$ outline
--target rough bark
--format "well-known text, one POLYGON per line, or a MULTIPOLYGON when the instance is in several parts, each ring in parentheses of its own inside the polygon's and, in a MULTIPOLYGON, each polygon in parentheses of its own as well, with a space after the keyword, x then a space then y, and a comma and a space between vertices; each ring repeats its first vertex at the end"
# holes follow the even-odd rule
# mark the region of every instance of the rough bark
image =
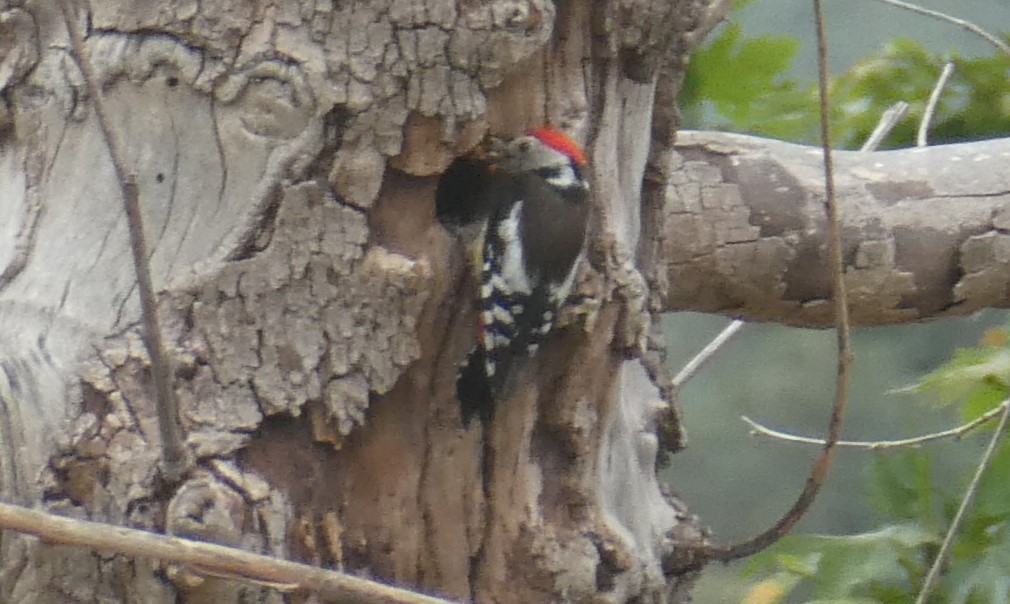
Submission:
MULTIPOLYGON (((826 326, 834 321, 829 299, 831 277, 826 267, 827 233, 823 208, 823 165, 819 149, 739 135, 709 132, 680 132, 676 157, 669 163, 664 212, 665 228, 662 249, 669 289, 663 304, 666 310, 691 309, 801 326, 826 326)), ((854 323, 862 325, 889 324, 968 314, 984 307, 1010 307, 1010 179, 1004 167, 1010 154, 1010 141, 1002 139, 975 143, 871 153, 844 151, 836 153, 836 187, 841 213, 847 287, 854 323)))
MULTIPOLYGON (((138 306, 117 184, 57 8, 50 2, 0 3, 0 324, 0 497, 87 518, 193 536, 343 569, 482 602, 597 601, 684 601, 696 567, 677 556, 677 545, 702 539, 697 522, 659 488, 654 471, 659 450, 679 447, 680 429, 651 334, 652 311, 685 306, 735 312, 753 294, 754 317, 793 323, 794 307, 771 299, 789 290, 760 284, 761 275, 782 273, 733 255, 734 244, 701 237, 734 229, 707 226, 713 191, 726 192, 734 172, 697 150, 678 158, 673 149, 679 76, 690 47, 720 14, 701 0, 629 0, 597 3, 402 1, 349 2, 145 2, 102 0, 80 13, 87 48, 139 185, 186 436, 199 465, 180 485, 165 485, 157 475, 158 440, 147 362, 138 334, 138 306), (461 426, 453 389, 455 370, 470 345, 473 320, 462 254, 434 218, 433 195, 441 170, 489 131, 506 136, 549 120, 584 141, 591 157, 597 214, 590 254, 566 328, 544 348, 487 433, 461 426), (679 241, 715 241, 689 266, 679 241)), ((191 582, 157 563, 47 545, 13 534, 0 534, 0 599, 6 602, 116 601, 173 602, 181 590, 187 601, 280 601, 300 596, 222 581, 191 582)), ((755 209, 738 208, 742 237, 760 241, 748 224, 772 213, 770 200, 742 195, 755 209)), ((789 255, 778 246, 763 256, 767 263, 789 255)), ((812 214, 814 203, 790 205, 812 214)))
MULTIPOLYGON (((0 497, 69 514, 218 541, 482 601, 681 600, 692 575, 664 564, 679 539, 699 539, 698 529, 658 487, 655 416, 670 403, 637 357, 650 317, 643 312, 644 282, 631 260, 641 231, 637 208, 658 80, 674 87, 683 54, 704 7, 701 1, 583 3, 410 1, 345 3, 185 2, 148 3, 109 0, 80 6, 78 25, 140 189, 154 275, 189 447, 199 464, 180 485, 164 484, 157 475, 158 435, 117 183, 57 7, 45 1, 1 5, 4 40, 0 153, 0 330, 0 497), (440 171, 489 131, 509 135, 548 120, 584 141, 600 167, 593 176, 600 208, 593 253, 567 333, 546 347, 534 375, 505 402, 490 433, 461 426, 453 390, 455 369, 469 347, 473 319, 460 251, 433 219, 433 195, 440 171)), ((0 535, 0 595, 5 602, 173 601, 179 591, 190 601, 280 601, 282 592, 214 580, 199 582, 157 563, 45 545, 17 535, 0 535)))

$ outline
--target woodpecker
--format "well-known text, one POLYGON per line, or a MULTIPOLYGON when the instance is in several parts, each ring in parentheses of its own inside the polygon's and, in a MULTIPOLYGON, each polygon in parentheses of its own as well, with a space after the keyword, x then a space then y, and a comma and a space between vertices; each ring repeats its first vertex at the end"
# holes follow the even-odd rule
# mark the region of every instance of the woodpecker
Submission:
POLYGON ((490 186, 497 180, 492 173, 493 168, 486 147, 487 143, 451 163, 439 180, 436 192, 436 217, 445 229, 458 240, 466 254, 466 259, 475 279, 479 280, 484 231, 493 209, 491 205, 496 198, 489 191, 490 186))
POLYGON ((486 185, 479 192, 485 197, 477 202, 488 213, 482 227, 478 272, 479 325, 477 341, 457 379, 457 390, 464 422, 468 423, 477 414, 485 425, 493 417, 495 401, 517 361, 531 357, 554 324, 561 307, 571 292, 578 266, 583 255, 589 216, 589 184, 586 178, 587 162, 580 147, 559 130, 545 126, 529 131, 526 135, 498 145, 488 152, 489 167, 486 185))

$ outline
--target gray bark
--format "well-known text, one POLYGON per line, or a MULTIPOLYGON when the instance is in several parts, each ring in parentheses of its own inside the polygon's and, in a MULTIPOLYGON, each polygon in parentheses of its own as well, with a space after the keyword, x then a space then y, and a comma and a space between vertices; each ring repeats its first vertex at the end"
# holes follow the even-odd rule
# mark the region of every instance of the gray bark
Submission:
MULTIPOLYGON (((118 185, 57 8, 50 2, 0 3, 5 56, 0 57, 0 391, 0 498, 82 517, 208 539, 480 601, 684 601, 696 568, 676 547, 702 538, 697 522, 660 489, 654 470, 661 451, 679 447, 680 429, 651 330, 655 311, 689 306, 795 323, 787 287, 765 285, 764 275, 781 275, 794 239, 815 246, 818 229, 761 245, 760 217, 817 226, 812 193, 773 213, 769 197, 741 195, 754 209, 736 203, 726 157, 673 149, 674 104, 684 57, 720 14, 699 0, 593 3, 404 1, 344 3, 145 2, 107 0, 90 4, 86 45, 140 189, 155 281, 188 443, 199 464, 187 479, 165 491, 157 480, 158 434, 118 185), (507 136, 548 120, 571 132, 589 150, 599 220, 567 326, 543 348, 525 381, 501 405, 490 432, 461 426, 454 394, 454 371, 469 347, 473 326, 462 254, 433 217, 433 198, 439 172, 488 132, 507 136), (740 242, 766 252, 755 262, 740 242)), ((0 537, 0 599, 6 602, 118 601, 171 603, 181 591, 187 601, 283 601, 283 592, 222 581, 194 582, 158 563, 48 545, 4 532, 0 537)), ((975 280, 964 298, 997 305, 972 293, 1002 283, 990 273, 975 280)), ((822 294, 806 264, 795 285, 822 294)), ((869 244, 862 254, 876 263, 883 252, 869 244)))
MULTIPOLYGON (((0 497, 81 517, 209 539, 480 601, 681 600, 692 575, 663 564, 679 539, 698 539, 698 530, 660 490, 655 474, 657 409, 670 409, 652 375, 633 354, 647 327, 643 282, 630 255, 640 237, 637 200, 648 153, 657 83, 675 87, 677 68, 659 68, 686 51, 704 5, 698 1, 554 5, 548 2, 457 3, 448 1, 355 3, 143 2, 111 0, 89 4, 77 19, 119 138, 130 148, 126 162, 139 184, 155 282, 187 439, 198 466, 182 483, 164 490, 157 476, 159 443, 119 189, 57 6, 45 1, 0 5, 0 26, 13 35, 0 64, 0 192, 0 497), (509 397, 488 434, 461 425, 453 390, 455 369, 469 347, 473 324, 460 253, 433 216, 433 193, 441 170, 489 131, 508 136, 548 120, 568 130, 596 156, 600 235, 580 290, 592 300, 570 313, 568 330, 544 349, 538 373, 509 397)), ((217 580, 193 581, 188 573, 153 562, 45 545, 20 535, 0 535, 0 599, 11 602, 162 601, 280 601, 283 592, 217 580)))
MULTIPOLYGON (((667 310, 691 309, 807 327, 830 325, 834 318, 829 301, 831 277, 827 268, 827 233, 824 210, 823 166, 820 149, 738 135, 709 132, 680 132, 677 145, 678 155, 671 161, 663 216, 666 228, 662 245, 669 288, 664 304, 667 310)), ((880 325, 968 314, 985 307, 1010 307, 1010 177, 1004 167, 1010 154, 1010 141, 1002 139, 975 143, 871 153, 844 151, 834 153, 836 191, 839 199, 847 286, 854 324, 880 325)))

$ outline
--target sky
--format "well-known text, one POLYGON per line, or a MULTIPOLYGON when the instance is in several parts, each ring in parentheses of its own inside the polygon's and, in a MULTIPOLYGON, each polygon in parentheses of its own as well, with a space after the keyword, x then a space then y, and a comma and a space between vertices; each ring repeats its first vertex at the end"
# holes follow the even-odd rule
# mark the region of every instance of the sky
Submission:
MULTIPOLYGON (((895 36, 910 37, 934 51, 953 51, 969 56, 993 53, 993 47, 975 34, 952 24, 906 11, 877 0, 824 0, 825 19, 829 46, 829 59, 833 72, 842 71, 864 56, 875 51, 895 36)), ((812 78, 816 71, 812 0, 753 0, 737 17, 746 35, 783 34, 800 37, 803 45, 794 67, 796 76, 812 78)), ((1010 0, 916 0, 916 4, 973 22, 995 35, 1002 31, 1010 30, 1010 0)))

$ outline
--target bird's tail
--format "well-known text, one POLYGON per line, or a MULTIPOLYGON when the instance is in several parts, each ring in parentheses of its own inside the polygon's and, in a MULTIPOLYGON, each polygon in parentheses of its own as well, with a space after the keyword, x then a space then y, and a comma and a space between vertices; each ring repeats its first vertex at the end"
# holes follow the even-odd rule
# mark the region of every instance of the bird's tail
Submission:
POLYGON ((459 403, 464 426, 468 426, 473 418, 477 416, 485 427, 489 424, 494 415, 495 395, 494 379, 487 375, 487 365, 484 348, 477 346, 468 356, 466 363, 462 366, 457 378, 456 386, 459 403))

